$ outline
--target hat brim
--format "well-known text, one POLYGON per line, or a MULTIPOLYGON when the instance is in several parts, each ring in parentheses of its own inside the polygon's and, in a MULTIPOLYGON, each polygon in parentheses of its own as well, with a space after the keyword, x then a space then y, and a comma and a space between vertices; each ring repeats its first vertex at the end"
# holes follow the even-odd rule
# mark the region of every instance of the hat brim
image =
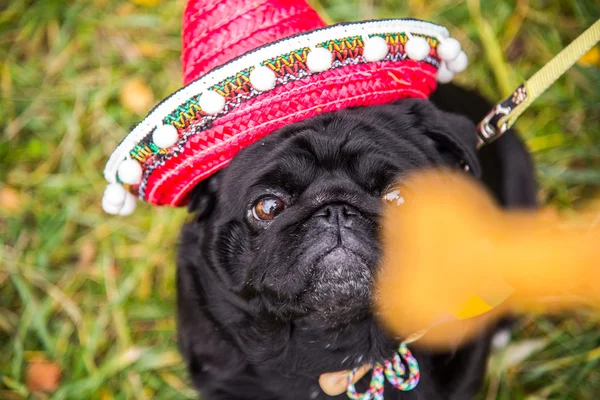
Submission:
POLYGON ((383 104, 409 97, 427 98, 436 87, 436 75, 442 61, 437 53, 437 44, 450 36, 445 27, 423 21, 399 19, 341 24, 304 33, 278 41, 247 53, 197 79, 168 97, 150 112, 126 137, 111 156, 104 171, 108 183, 123 183, 119 176, 119 166, 123 161, 131 159, 138 161, 142 168, 140 180, 126 186, 141 199, 156 205, 183 206, 187 200, 187 193, 200 181, 228 164, 238 151, 283 126, 321 114, 345 108, 383 104), (153 142, 153 132, 160 125, 171 125, 177 128, 177 141, 167 148, 161 148, 153 142), (251 76, 254 69, 267 66, 275 76, 273 87, 267 90, 258 90, 252 83, 251 76), (425 38, 429 47, 424 57, 418 61, 409 59, 405 46, 411 37, 425 38), (365 56, 365 47, 375 37, 383 38, 387 46, 386 55, 379 60, 368 60, 365 56), (210 92, 223 97, 222 109, 207 113, 202 107, 202 96, 210 92), (330 52, 331 62, 323 67, 309 65, 310 52, 323 48, 330 52))

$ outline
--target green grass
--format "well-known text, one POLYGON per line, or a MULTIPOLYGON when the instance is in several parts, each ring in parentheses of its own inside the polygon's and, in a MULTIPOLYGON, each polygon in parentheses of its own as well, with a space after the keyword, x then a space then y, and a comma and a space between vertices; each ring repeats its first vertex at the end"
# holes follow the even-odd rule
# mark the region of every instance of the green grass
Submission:
MULTIPOLYGON (((149 84, 156 102, 180 86, 179 41, 182 1, 166 0, 154 8, 116 0, 9 0, 0 10, 0 274, 0 399, 46 398, 63 399, 181 399, 193 397, 176 350, 174 330, 174 250, 178 229, 186 217, 185 211, 141 206, 130 218, 114 218, 103 214, 99 202, 105 184, 101 172, 111 150, 143 115, 127 110, 120 102, 120 88, 134 76, 149 84), (64 372, 58 390, 53 395, 31 394, 24 383, 28 361, 41 357, 58 363, 64 372)), ((600 16, 600 8, 594 0, 550 0, 484 1, 480 9, 477 0, 391 1, 322 0, 320 4, 333 21, 400 16, 412 16, 445 24, 466 49, 473 63, 459 78, 460 83, 479 90, 496 101, 535 71, 600 16)), ((578 207, 597 197, 600 184, 600 68, 575 66, 524 114, 517 124, 536 159, 541 185, 541 200, 546 204, 563 209, 578 207)), ((568 318, 527 318, 519 325, 516 346, 492 358, 488 384, 482 399, 534 399, 545 398, 594 399, 600 397, 600 316, 581 313, 568 318)))

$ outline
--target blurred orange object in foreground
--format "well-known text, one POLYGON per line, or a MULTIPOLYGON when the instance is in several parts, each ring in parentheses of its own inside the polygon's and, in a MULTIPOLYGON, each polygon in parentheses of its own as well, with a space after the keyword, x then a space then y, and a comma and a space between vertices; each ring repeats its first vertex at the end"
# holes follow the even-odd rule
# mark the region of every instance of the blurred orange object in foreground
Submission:
POLYGON ((471 338, 504 314, 518 312, 532 312, 549 313, 584 306, 600 307, 600 229, 582 226, 541 212, 502 211, 476 181, 463 175, 446 171, 431 171, 410 177, 398 188, 404 201, 389 203, 386 207, 383 224, 383 264, 376 283, 376 309, 383 322, 397 335, 405 337, 425 329, 428 333, 412 345, 446 350, 471 338))

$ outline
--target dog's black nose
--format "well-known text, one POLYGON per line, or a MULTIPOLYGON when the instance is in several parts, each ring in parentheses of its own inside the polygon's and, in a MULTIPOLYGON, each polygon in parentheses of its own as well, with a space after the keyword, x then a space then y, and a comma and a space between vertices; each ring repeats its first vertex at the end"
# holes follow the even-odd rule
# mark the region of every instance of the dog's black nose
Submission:
POLYGON ((347 204, 341 203, 336 203, 334 204, 329 204, 323 207, 316 212, 313 216, 321 218, 329 224, 335 226, 344 226, 359 215, 359 211, 347 204))

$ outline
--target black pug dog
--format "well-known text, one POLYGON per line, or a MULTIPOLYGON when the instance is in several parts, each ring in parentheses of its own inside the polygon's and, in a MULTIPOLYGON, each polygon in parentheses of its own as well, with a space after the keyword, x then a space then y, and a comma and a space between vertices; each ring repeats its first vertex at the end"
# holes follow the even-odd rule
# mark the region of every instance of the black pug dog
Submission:
MULTIPOLYGON (((321 373, 345 370, 391 357, 400 341, 387 335, 371 312, 372 279, 379 260, 379 217, 384 195, 397 178, 410 171, 441 165, 465 169, 481 179, 504 207, 533 207, 536 203, 536 184, 530 156, 512 131, 477 153, 476 148, 476 124, 492 106, 478 95, 451 85, 441 85, 429 100, 407 99, 388 105, 344 110, 323 115, 283 128, 241 151, 225 169, 198 185, 190 197, 189 209, 196 217, 183 228, 178 260, 178 335, 180 348, 194 383, 204 399, 332 399, 321 391, 317 380, 321 373)), ((401 392, 386 382, 385 399, 472 399, 481 388, 493 330, 467 345, 446 354, 413 352, 421 367, 421 381, 413 391, 401 392)), ((370 377, 368 373, 357 385, 357 390, 367 389, 370 377)), ((345 393, 334 398, 347 399, 345 393)))

